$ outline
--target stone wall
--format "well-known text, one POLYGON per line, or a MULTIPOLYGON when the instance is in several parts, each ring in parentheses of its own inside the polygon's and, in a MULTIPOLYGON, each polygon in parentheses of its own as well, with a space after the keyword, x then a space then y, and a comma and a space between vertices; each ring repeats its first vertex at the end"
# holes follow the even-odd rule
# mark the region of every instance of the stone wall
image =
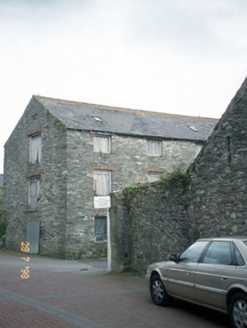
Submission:
POLYGON ((156 261, 165 260, 169 254, 179 252, 198 238, 224 236, 247 235, 247 111, 247 78, 236 95, 198 156, 188 170, 189 178, 189 184, 183 193, 172 190, 168 191, 162 182, 158 182, 147 185, 129 187, 122 193, 113 196, 113 207, 111 211, 112 229, 112 258, 113 270, 120 271, 129 267, 143 272, 148 264, 156 261), (124 243, 119 243, 120 239, 124 243))
POLYGON ((192 181, 188 195, 188 199, 190 199, 190 213, 191 217, 195 222, 197 228, 195 232, 196 237, 220 236, 229 235, 247 235, 247 148, 247 81, 246 79, 241 88, 237 93, 224 114, 196 160, 190 168, 190 173, 192 181))
POLYGON ((193 224, 188 216, 186 210, 187 206, 184 197, 184 193, 175 189, 169 191, 163 182, 155 182, 153 183, 129 187, 124 190, 123 194, 113 195, 113 200, 111 212, 111 219, 112 233, 111 237, 112 247, 112 269, 115 271, 120 271, 129 267, 138 271, 145 271, 150 263, 158 261, 166 260, 171 253, 178 253, 188 246, 193 240, 193 224))
POLYGON ((4 185, 4 207, 8 224, 6 238, 7 247, 20 251, 21 242, 26 240, 26 230, 27 222, 31 220, 40 220, 41 224, 40 247, 40 253, 62 257, 64 254, 66 203, 65 166, 64 168, 66 143, 64 127, 50 115, 48 111, 44 110, 40 103, 33 99, 26 109, 17 126, 8 140, 5 146, 4 185), (40 206, 34 210, 28 207, 28 178, 34 174, 38 174, 41 178, 41 195, 40 206), (41 131, 42 139, 42 159, 41 163, 31 164, 29 160, 29 133, 37 130, 41 131))
POLYGON ((107 212, 103 209, 94 209, 93 203, 95 194, 94 187, 94 170, 106 170, 111 171, 112 185, 112 191, 121 190, 131 184, 142 182, 148 182, 150 177, 150 172, 161 173, 171 169, 172 165, 184 162, 190 163, 195 158, 197 146, 197 143, 186 141, 178 141, 162 140, 163 155, 154 157, 147 155, 146 144, 146 138, 138 138, 129 136, 111 135, 111 153, 97 153, 93 151, 94 135, 95 134, 81 131, 67 130, 67 210, 66 233, 66 257, 78 258, 84 256, 102 257, 107 255, 107 242, 96 242, 94 238, 94 218, 98 216, 107 217, 107 212))

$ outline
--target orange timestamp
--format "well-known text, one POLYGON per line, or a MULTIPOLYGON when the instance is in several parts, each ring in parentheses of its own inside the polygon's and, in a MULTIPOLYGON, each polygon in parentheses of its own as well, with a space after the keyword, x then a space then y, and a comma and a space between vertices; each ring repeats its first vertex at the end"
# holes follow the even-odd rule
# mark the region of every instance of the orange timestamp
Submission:
MULTIPOLYGON (((20 271, 22 272, 21 277, 23 279, 28 279, 29 277, 29 266, 25 266, 25 269, 20 271)), ((24 252, 24 253, 29 251, 29 247, 30 245, 27 241, 26 243, 22 242, 21 243, 21 251, 24 252)), ((20 259, 26 260, 24 261, 29 262, 30 260, 30 258, 28 257, 23 257, 20 259)))

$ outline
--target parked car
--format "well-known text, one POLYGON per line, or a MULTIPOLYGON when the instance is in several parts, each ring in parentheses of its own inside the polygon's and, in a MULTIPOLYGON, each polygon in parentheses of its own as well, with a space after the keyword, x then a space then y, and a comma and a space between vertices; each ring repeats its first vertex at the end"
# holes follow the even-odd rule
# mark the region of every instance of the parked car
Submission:
POLYGON ((199 239, 179 256, 173 255, 169 255, 169 261, 155 263, 149 266, 145 277, 148 282, 153 302, 157 305, 171 305, 174 299, 180 299, 211 308, 229 314, 233 328, 247 328, 247 237, 233 237, 231 238, 215 238, 199 239))

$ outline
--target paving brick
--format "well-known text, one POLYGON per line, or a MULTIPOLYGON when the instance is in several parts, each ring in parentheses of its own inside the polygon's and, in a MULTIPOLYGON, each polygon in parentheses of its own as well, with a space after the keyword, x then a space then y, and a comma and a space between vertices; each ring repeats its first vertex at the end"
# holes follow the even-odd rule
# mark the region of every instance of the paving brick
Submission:
POLYGON ((0 251, 0 328, 76 328, 155 328, 159 327, 172 328, 186 328, 219 328, 228 327, 228 320, 225 315, 182 302, 177 303, 174 307, 163 308, 153 305, 145 282, 143 277, 120 274, 109 274, 95 270, 89 266, 87 271, 81 271, 87 264, 82 262, 57 260, 57 259, 46 259, 36 256, 30 258, 30 278, 25 280, 20 278, 20 273, 23 263, 20 259, 20 254, 6 251, 0 251))

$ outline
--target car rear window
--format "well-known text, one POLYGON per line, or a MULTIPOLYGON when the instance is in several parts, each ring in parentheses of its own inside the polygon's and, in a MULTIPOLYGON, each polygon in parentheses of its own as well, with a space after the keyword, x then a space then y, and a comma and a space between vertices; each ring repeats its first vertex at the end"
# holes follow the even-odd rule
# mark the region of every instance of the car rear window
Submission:
POLYGON ((245 241, 243 241, 246 246, 247 246, 247 240, 245 241))

